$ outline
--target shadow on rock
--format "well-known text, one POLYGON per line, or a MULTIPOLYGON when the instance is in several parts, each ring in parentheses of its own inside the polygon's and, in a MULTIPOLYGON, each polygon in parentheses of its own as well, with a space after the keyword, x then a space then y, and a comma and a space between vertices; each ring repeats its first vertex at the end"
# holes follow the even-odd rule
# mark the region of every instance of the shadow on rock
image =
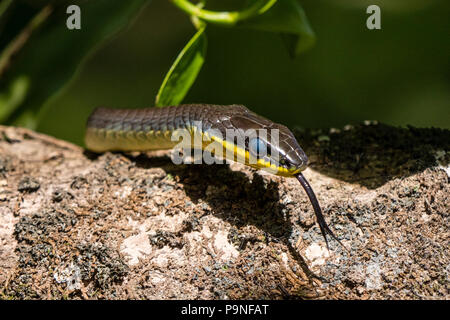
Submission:
MULTIPOLYGON (((187 195, 195 202, 201 200, 209 205, 212 214, 228 222, 236 228, 240 228, 247 225, 253 225, 264 233, 265 242, 282 242, 288 247, 291 254, 297 261, 309 279, 320 278, 310 270, 305 260, 289 240, 294 227, 290 221, 289 210, 285 210, 285 205, 279 200, 278 183, 272 181, 266 182, 259 173, 254 173, 251 179, 242 172, 231 170, 229 166, 217 164, 211 165, 174 165, 169 157, 149 157, 142 155, 135 157, 125 155, 130 159, 135 162, 138 167, 145 168, 160 167, 173 176, 178 176, 187 195)), ((234 235, 234 239, 228 239, 243 250, 248 242, 252 242, 256 239, 242 235, 234 235)), ((186 229, 192 229, 191 225, 186 229)))
POLYGON ((315 170, 334 178, 348 182, 357 183, 370 189, 374 189, 393 179, 412 175, 439 164, 447 167, 450 156, 450 130, 435 128, 416 128, 412 127, 402 128, 376 123, 367 123, 362 125, 348 126, 341 130, 332 129, 327 132, 319 130, 311 130, 293 129, 295 136, 310 158, 310 167, 315 170))

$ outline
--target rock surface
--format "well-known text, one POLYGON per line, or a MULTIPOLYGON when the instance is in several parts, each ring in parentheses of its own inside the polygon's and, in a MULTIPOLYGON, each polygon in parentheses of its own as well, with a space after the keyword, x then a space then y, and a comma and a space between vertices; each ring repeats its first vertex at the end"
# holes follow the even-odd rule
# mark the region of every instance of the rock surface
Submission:
POLYGON ((345 250, 331 239, 329 252, 317 226, 312 208, 298 181, 264 174, 234 163, 230 165, 174 165, 165 152, 142 154, 92 154, 74 145, 23 129, 0 126, 0 299, 98 299, 267 299, 449 299, 450 253, 449 245, 450 173, 450 131, 437 129, 396 128, 374 123, 366 123, 359 126, 327 130, 295 130, 298 139, 311 159, 311 166, 305 172, 321 203, 327 222, 349 250, 345 250))

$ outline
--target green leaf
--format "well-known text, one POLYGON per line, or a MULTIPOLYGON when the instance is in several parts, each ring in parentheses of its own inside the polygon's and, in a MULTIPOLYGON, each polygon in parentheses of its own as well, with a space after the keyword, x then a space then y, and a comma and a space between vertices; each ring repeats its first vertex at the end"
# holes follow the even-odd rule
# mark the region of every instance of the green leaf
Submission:
POLYGON ((300 5, 297 0, 278 0, 275 5, 268 10, 263 14, 243 21, 238 24, 239 26, 254 29, 279 33, 282 37, 286 44, 290 54, 294 57, 311 48, 315 43, 316 38, 303 9, 300 5))
POLYGON ((182 50, 177 57, 163 81, 156 98, 156 106, 161 107, 169 105, 176 105, 180 104, 194 82, 204 62, 206 53, 207 41, 205 33, 205 28, 203 25, 196 33, 182 50))
POLYGON ((15 79, 15 81, 11 83, 8 89, 0 93, 0 123, 7 119, 16 108, 24 101, 29 85, 29 81, 24 75, 23 77, 19 77, 15 79))
MULTIPOLYGON (((7 105, 4 101, 0 100, 0 110, 9 110, 1 113, 10 115, 6 123, 34 128, 37 124, 39 116, 44 112, 46 103, 63 89, 74 76, 77 69, 84 60, 84 58, 102 43, 128 24, 131 20, 148 0, 131 0, 125 1, 96 0, 80 2, 81 16, 81 30, 69 30, 66 26, 66 19, 70 16, 66 13, 67 5, 55 5, 53 12, 39 29, 34 31, 8 69, 2 82, 11 88, 20 79, 28 79, 28 84, 26 93, 21 102, 15 105, 15 110, 11 114, 11 104, 7 105)), ((2 85, 0 93, 5 89, 2 85)))

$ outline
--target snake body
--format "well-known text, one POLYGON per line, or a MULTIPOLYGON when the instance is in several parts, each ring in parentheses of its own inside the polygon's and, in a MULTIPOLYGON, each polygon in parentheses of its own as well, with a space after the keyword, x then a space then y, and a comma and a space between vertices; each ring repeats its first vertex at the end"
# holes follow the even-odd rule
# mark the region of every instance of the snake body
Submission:
MULTIPOLYGON (((239 154, 246 164, 258 169, 270 169, 272 173, 282 176, 297 178, 307 193, 311 201, 322 233, 328 246, 326 234, 329 234, 340 243, 329 228, 325 221, 318 202, 308 182, 301 173, 307 166, 308 158, 289 129, 285 126, 271 121, 258 115, 242 105, 231 105, 227 106, 202 104, 188 104, 190 105, 171 106, 160 108, 132 109, 119 109, 97 108, 90 116, 87 122, 85 141, 87 148, 95 152, 118 151, 143 151, 173 148, 179 142, 172 139, 172 135, 175 131, 184 130, 192 136, 199 133, 231 153, 224 153, 227 159, 235 160, 239 154), (260 130, 265 129, 268 133, 266 137, 258 136, 256 145, 266 147, 270 152, 261 157, 256 153, 257 162, 252 164, 249 160, 252 153, 252 140, 242 138, 239 144, 236 137, 228 138, 227 131, 231 130, 237 133, 238 138, 245 135, 248 130, 260 130), (277 130, 277 143, 273 143, 271 133, 277 130)), ((208 144, 204 143, 200 146, 205 149, 208 144)))
POLYGON ((282 159, 278 161, 268 157, 260 159, 252 166, 258 169, 270 168, 274 174, 292 177, 306 167, 308 159, 306 155, 298 144, 294 136, 288 128, 257 115, 245 107, 240 105, 223 106, 219 105, 192 104, 192 105, 169 106, 162 108, 132 109, 117 109, 97 108, 88 119, 85 141, 87 148, 95 152, 113 151, 141 151, 173 148, 178 142, 171 139, 172 133, 176 130, 188 130, 191 134, 198 133, 204 134, 214 130, 222 136, 210 135, 210 139, 221 144, 225 150, 231 150, 233 154, 240 154, 247 160, 246 164, 250 165, 248 150, 244 144, 239 145, 232 141, 226 139, 227 130, 234 130, 242 135, 249 129, 259 130, 266 129, 269 135, 265 141, 266 144, 272 147, 273 151, 277 151, 282 159), (275 146, 270 143, 272 129, 277 129, 279 133, 279 143, 275 146))

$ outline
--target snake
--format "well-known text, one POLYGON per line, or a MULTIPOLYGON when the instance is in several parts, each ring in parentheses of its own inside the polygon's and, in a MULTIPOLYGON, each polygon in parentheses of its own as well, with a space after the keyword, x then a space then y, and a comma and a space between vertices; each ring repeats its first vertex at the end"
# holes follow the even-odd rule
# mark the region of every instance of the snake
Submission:
POLYGON ((322 235, 328 248, 327 233, 345 248, 326 223, 321 207, 311 186, 302 173, 308 167, 308 157, 300 146, 292 132, 286 126, 274 122, 253 112, 243 105, 184 104, 176 106, 168 106, 161 108, 124 109, 96 108, 90 115, 87 121, 85 137, 85 144, 88 149, 97 153, 101 153, 109 151, 126 152, 174 149, 180 141, 172 138, 175 132, 186 132, 191 139, 200 135, 202 143, 197 147, 205 151, 210 142, 223 149, 224 159, 241 162, 256 169, 262 169, 276 175, 291 178, 297 178, 307 195, 312 205, 322 235), (274 131, 277 135, 277 140, 272 139, 274 131), (246 132, 252 132, 253 135, 244 136, 246 132), (229 137, 229 132, 235 132, 234 136, 229 137), (257 133, 266 131, 266 135, 257 133))

